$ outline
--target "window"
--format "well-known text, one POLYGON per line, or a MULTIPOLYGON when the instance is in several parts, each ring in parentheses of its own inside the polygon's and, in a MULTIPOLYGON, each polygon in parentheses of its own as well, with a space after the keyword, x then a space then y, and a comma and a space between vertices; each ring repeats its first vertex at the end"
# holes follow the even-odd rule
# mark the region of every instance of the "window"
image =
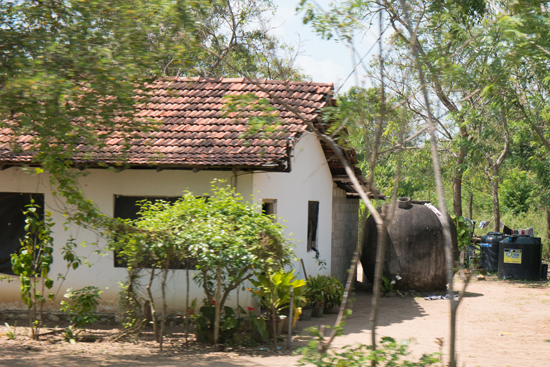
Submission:
MULTIPOLYGON (((124 219, 129 219, 134 220, 138 218, 138 214, 140 207, 138 203, 143 200, 155 201, 162 200, 172 203, 176 202, 181 197, 161 197, 157 196, 153 197, 137 196, 127 196, 115 195, 114 212, 114 217, 124 219)), ((127 265, 124 259, 115 252, 114 255, 114 267, 126 267, 127 265)), ((185 269, 185 265, 174 260, 170 265, 170 269, 185 269)), ((189 262, 189 268, 192 269, 196 268, 194 262, 189 262)), ((150 268, 151 261, 150 261, 145 266, 150 268)))
POLYGON ((274 215, 273 221, 276 222, 276 218, 277 210, 276 206, 277 204, 277 200, 275 199, 263 199, 262 204, 262 213, 266 215, 274 215))
POLYGON ((8 193, 4 192, 0 194, 0 273, 9 274, 13 275, 11 260, 11 254, 18 252, 21 247, 20 241, 25 237, 25 215, 23 214, 26 205, 30 204, 32 198, 40 208, 39 214, 42 219, 44 215, 44 194, 16 193, 8 193))
POLYGON ((319 205, 319 201, 308 201, 308 216, 307 239, 307 252, 313 249, 317 250, 317 235, 318 223, 319 205))

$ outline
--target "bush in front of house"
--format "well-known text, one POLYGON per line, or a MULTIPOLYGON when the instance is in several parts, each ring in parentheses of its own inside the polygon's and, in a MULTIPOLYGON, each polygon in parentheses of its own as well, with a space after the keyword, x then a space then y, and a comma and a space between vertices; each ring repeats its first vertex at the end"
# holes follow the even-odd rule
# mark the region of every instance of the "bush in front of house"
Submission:
POLYGON ((157 328, 155 303, 150 289, 155 273, 161 275, 162 305, 162 313, 160 329, 155 329, 156 340, 162 343, 163 326, 167 309, 165 293, 166 277, 169 270, 176 263, 185 264, 194 263, 197 271, 192 278, 204 290, 205 304, 214 305, 213 326, 213 343, 218 343, 226 312, 224 306, 229 294, 255 273, 273 273, 289 264, 293 256, 292 246, 284 236, 282 225, 273 221, 273 217, 262 214, 260 204, 252 204, 245 201, 240 194, 220 180, 216 180, 211 183, 211 193, 198 196, 188 191, 174 203, 159 200, 155 202, 142 201, 138 219, 124 221, 119 231, 112 236, 111 247, 127 263, 129 271, 134 273, 136 269, 151 268, 147 289, 154 327, 157 328))

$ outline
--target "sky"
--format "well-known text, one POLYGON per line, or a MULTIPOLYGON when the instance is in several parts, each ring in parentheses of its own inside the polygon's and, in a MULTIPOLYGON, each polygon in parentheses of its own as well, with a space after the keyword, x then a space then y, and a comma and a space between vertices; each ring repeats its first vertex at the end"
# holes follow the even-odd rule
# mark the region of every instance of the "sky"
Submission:
MULTIPOLYGON (((333 40, 327 41, 322 39, 312 31, 311 25, 304 25, 302 21, 302 14, 296 14, 296 7, 300 0, 272 0, 277 7, 274 17, 271 22, 272 34, 276 35, 280 40, 297 48, 300 44, 300 54, 296 60, 297 65, 301 67, 304 73, 311 76, 313 82, 333 82, 336 90, 341 86, 340 93, 345 92, 356 83, 356 79, 353 75, 342 85, 353 69, 352 59, 347 47, 343 43, 339 43, 333 40)), ((355 37, 355 47, 362 57, 376 41, 379 33, 375 30, 355 37)), ((363 71, 359 75, 359 84, 363 86, 371 84, 363 71)), ((329 4, 333 0, 317 0, 316 3, 324 9, 329 9, 329 4)), ((372 55, 377 52, 377 46, 371 51, 372 55)), ((364 61, 370 60, 369 55, 364 61)))

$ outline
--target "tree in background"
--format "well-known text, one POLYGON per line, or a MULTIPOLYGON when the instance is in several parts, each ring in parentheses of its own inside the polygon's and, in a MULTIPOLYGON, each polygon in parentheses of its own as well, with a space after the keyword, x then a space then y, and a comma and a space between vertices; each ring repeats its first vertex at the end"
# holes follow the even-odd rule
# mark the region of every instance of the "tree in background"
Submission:
POLYGON ((262 78, 288 80, 303 80, 308 78, 294 63, 300 51, 292 46, 283 43, 270 33, 272 27, 270 23, 277 6, 270 0, 211 0, 207 6, 193 8, 192 12, 195 20, 192 30, 187 29, 185 23, 178 22, 174 19, 168 19, 154 32, 149 34, 151 52, 163 54, 160 67, 166 75, 200 76, 207 77, 239 77, 241 75, 226 65, 230 63, 251 77, 258 79, 262 78), (165 47, 174 44, 175 48, 165 47))

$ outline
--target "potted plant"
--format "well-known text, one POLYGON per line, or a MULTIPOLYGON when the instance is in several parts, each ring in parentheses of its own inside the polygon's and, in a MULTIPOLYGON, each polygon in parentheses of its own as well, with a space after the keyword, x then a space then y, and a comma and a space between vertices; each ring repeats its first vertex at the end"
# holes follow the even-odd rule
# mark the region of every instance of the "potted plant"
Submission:
POLYGON ((326 285, 326 277, 321 275, 313 277, 309 277, 306 283, 305 292, 306 304, 306 308, 310 308, 314 311, 311 313, 315 316, 319 317, 323 316, 323 311, 325 299, 326 285))
POLYGON ((324 313, 337 313, 340 305, 342 301, 344 290, 342 283, 336 278, 331 276, 332 277, 327 277, 326 282, 324 304, 324 313))
MULTIPOLYGON (((259 298, 261 308, 266 310, 266 322, 268 330, 271 335, 277 335, 282 332, 283 322, 279 316, 280 311, 289 307, 290 301, 290 288, 293 287, 295 291, 305 285, 305 280, 297 279, 293 270, 285 272, 283 268, 270 274, 255 274, 256 279, 250 279, 250 281, 255 288, 250 290, 259 298)), ((299 297, 299 302, 303 299, 299 297)))

